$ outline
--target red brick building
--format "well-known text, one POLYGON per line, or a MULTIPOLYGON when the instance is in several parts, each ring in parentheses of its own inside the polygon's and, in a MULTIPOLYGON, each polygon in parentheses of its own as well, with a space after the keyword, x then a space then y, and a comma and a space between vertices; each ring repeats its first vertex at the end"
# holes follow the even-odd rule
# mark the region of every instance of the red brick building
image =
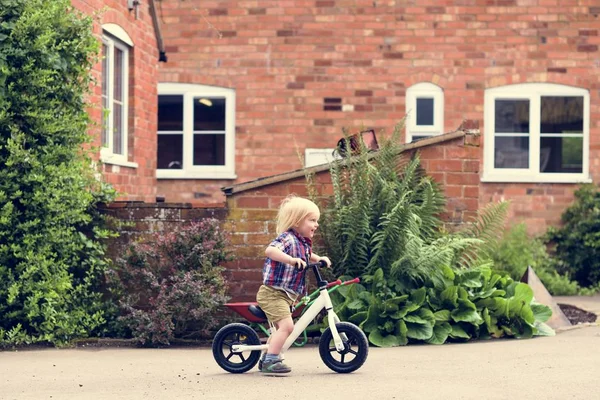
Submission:
MULTIPOLYGON (((600 179, 600 35, 600 6, 592 0, 463 0, 457 1, 337 0, 253 1, 161 0, 159 10, 169 62, 159 66, 158 194, 173 202, 222 202, 221 187, 301 168, 299 153, 312 159, 328 152, 342 135, 343 127, 354 132, 364 127, 387 132, 408 113, 406 140, 453 131, 466 119, 480 122, 482 136, 479 171, 481 180, 478 194, 481 204, 500 199, 513 199, 512 217, 529 221, 531 231, 543 231, 548 223, 556 223, 578 183, 600 179), (211 110, 205 103, 218 101, 211 110)), ((432 173, 450 168, 455 159, 433 165, 432 173)))
POLYGON ((158 195, 168 203, 224 204, 223 188, 282 173, 327 160, 344 127, 353 133, 364 128, 374 129, 379 136, 387 134, 407 114, 405 142, 456 130, 464 119, 479 122, 481 137, 475 160, 463 158, 462 152, 436 150, 436 143, 428 146, 429 157, 444 157, 428 162, 427 171, 445 183, 448 196, 481 205, 500 199, 512 199, 511 219, 528 221, 531 232, 540 232, 557 221, 579 183, 600 180, 600 7, 595 0, 456 0, 452 1, 350 0, 240 1, 232 0, 73 0, 73 5, 89 14, 100 11, 95 28, 109 58, 97 66, 99 84, 92 100, 99 107, 91 111, 97 122, 102 120, 101 106, 109 109, 105 132, 96 128, 105 178, 123 193, 121 199, 154 202, 158 195), (464 171, 465 164, 480 177, 475 183, 453 171, 464 171), (163 39, 168 61, 158 62, 163 39))

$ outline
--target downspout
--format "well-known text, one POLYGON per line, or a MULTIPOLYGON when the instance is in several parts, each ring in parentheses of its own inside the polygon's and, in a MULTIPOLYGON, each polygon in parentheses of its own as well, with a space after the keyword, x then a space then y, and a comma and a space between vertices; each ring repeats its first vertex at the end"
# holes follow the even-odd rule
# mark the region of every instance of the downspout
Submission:
POLYGON ((167 56, 165 50, 161 29, 156 10, 155 0, 149 0, 149 8, 153 23, 156 38, 159 52, 159 62, 167 62, 167 56))

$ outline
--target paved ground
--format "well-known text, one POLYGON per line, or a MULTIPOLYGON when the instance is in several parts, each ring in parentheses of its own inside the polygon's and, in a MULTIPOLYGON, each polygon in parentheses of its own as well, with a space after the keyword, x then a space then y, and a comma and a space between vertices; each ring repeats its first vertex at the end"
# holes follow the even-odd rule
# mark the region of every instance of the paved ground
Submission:
POLYGON ((221 370, 213 360, 210 348, 163 349, 110 349, 34 350, 0 353, 0 399, 223 399, 264 400, 268 398, 301 399, 312 398, 345 399, 487 399, 599 399, 598 378, 600 371, 600 326, 588 326, 563 332, 554 337, 525 340, 498 340, 438 346, 411 346, 388 349, 371 348, 367 363, 354 374, 340 375, 329 371, 321 361, 316 346, 291 349, 287 358, 294 371, 287 377, 266 377, 255 371, 240 375, 232 375, 221 370))

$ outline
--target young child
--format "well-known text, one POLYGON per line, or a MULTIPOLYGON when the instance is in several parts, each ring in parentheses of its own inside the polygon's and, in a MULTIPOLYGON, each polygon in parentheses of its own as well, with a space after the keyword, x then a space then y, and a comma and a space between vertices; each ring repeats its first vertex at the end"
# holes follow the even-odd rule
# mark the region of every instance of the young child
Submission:
POLYGON ((292 195, 287 197, 281 204, 277 219, 277 229, 278 237, 270 243, 265 252, 266 258, 263 269, 263 283, 257 294, 257 302, 270 321, 275 324, 277 331, 268 339, 268 349, 259 366, 261 372, 274 373, 288 373, 292 370, 279 359, 279 354, 286 340, 293 330, 294 324, 291 315, 290 307, 300 295, 306 294, 305 276, 306 272, 305 268, 308 262, 316 263, 322 260, 326 262, 327 266, 331 265, 329 258, 316 255, 312 251, 312 239, 317 228, 320 215, 319 207, 310 200, 292 195))

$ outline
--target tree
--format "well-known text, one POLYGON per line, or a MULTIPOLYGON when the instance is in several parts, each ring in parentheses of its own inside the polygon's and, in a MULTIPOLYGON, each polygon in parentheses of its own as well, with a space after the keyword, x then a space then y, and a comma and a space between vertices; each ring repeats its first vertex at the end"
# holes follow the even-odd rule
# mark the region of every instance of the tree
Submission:
POLYGON ((98 203, 112 201, 115 192, 96 179, 92 163, 85 149, 90 149, 88 130, 90 121, 86 111, 86 97, 91 81, 90 71, 99 48, 98 41, 92 34, 92 20, 73 10, 69 0, 0 0, 0 344, 15 344, 44 341, 60 345, 75 337, 84 336, 103 321, 100 293, 96 289, 107 263, 101 239, 110 233, 98 227, 102 219, 95 207, 98 203))

